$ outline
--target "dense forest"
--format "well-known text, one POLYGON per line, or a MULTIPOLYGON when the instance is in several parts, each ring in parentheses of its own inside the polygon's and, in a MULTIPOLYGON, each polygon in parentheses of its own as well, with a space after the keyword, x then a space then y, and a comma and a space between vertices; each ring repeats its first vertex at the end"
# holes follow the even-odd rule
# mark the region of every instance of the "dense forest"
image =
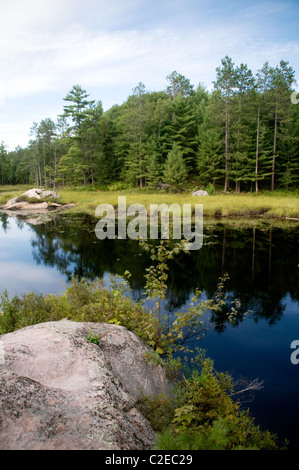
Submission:
POLYGON ((247 65, 236 66, 227 55, 217 69, 212 91, 207 91, 201 83, 196 89, 189 79, 175 71, 166 76, 164 91, 148 91, 143 83, 139 83, 124 103, 104 111, 101 101, 89 100, 89 94, 79 85, 75 85, 62 102, 62 111, 55 122, 50 118, 45 118, 39 123, 34 122, 30 130, 30 141, 26 148, 17 147, 14 151, 7 151, 4 142, 0 146, 0 184, 30 184, 47 187, 60 187, 66 185, 121 189, 132 187, 155 189, 164 185, 177 189, 184 188, 188 181, 195 181, 203 188, 239 191, 257 191, 261 189, 295 188, 299 181, 299 105, 292 104, 291 97, 295 80, 295 72, 288 62, 282 61, 273 68, 267 61, 255 76, 247 65))

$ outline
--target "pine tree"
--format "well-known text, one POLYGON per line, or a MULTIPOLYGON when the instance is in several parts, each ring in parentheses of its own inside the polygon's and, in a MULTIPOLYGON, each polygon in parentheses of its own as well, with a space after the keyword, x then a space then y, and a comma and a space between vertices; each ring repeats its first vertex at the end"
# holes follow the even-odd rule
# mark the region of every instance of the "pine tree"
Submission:
POLYGON ((7 172, 7 160, 8 162, 7 154, 7 150, 3 141, 0 145, 0 184, 3 185, 8 183, 7 172))
POLYGON ((102 154, 102 142, 100 132, 100 128, 99 123, 102 117, 103 113, 102 103, 100 101, 90 109, 88 115, 82 124, 81 132, 82 146, 86 160, 89 164, 87 169, 89 180, 92 186, 94 186, 96 180, 101 178, 101 169, 100 162, 102 154))
POLYGON ((69 116, 74 124, 70 129, 72 131, 80 138, 80 132, 83 122, 86 118, 90 116, 92 105, 96 102, 93 100, 91 101, 87 99, 89 95, 79 84, 73 86, 72 90, 67 94, 63 100, 74 104, 65 105, 63 108, 64 110, 62 117, 69 118, 69 116))
POLYGON ((197 160, 197 166, 200 182, 206 185, 212 183, 215 187, 219 180, 223 178, 224 171, 222 167, 222 157, 223 153, 222 148, 222 139, 217 130, 206 125, 201 129, 199 136, 200 141, 197 160))
POLYGON ((78 143, 74 143, 68 150, 67 154, 63 155, 60 159, 58 166, 58 174, 65 179, 66 182, 73 185, 77 185, 86 184, 84 177, 88 171, 89 165, 88 161, 83 162, 82 157, 82 153, 78 143))
POLYGON ((231 155, 231 143, 230 139, 231 135, 231 120, 232 98, 236 81, 236 74, 232 60, 232 59, 227 56, 221 61, 221 67, 216 67, 216 80, 214 84, 215 89, 220 92, 223 102, 222 115, 225 128, 225 173, 224 192, 228 191, 229 183, 229 166, 231 155))
POLYGON ((125 162, 126 169, 125 176, 132 184, 135 180, 136 186, 142 188, 145 183, 145 146, 147 138, 146 127, 149 114, 149 104, 147 99, 148 95, 142 82, 136 87, 134 89, 132 95, 127 102, 126 111, 123 116, 124 137, 128 141, 129 145, 125 162))
POLYGON ((158 147, 156 139, 152 137, 149 141, 146 149, 145 166, 146 170, 145 171, 146 183, 148 188, 153 190, 157 188, 159 181, 161 180, 163 167, 160 156, 158 152, 158 147))
POLYGON ((124 162, 126 160, 129 143, 125 135, 123 114, 125 105, 119 106, 120 105, 115 105, 105 112, 99 122, 99 128, 102 152, 100 158, 101 178, 103 182, 108 182, 115 181, 120 179, 125 166, 124 162))
MULTIPOLYGON (((91 101, 87 99, 89 95, 80 85, 74 85, 71 91, 67 95, 63 100, 72 103, 64 106, 64 112, 62 117, 67 118, 72 118, 73 126, 69 127, 69 131, 71 135, 78 143, 80 151, 81 164, 79 166, 82 168, 84 185, 86 188, 88 176, 87 175, 88 167, 86 164, 86 155, 84 150, 83 139, 83 133, 82 133, 84 121, 90 117, 93 111, 94 100, 91 101)), ((77 150, 75 153, 78 158, 77 150)))
POLYGON ((167 92, 173 101, 174 99, 180 95, 183 97, 187 97, 192 95, 194 92, 193 86, 190 82, 190 80, 183 75, 178 73, 177 71, 174 71, 166 77, 166 79, 169 84, 167 88, 167 92))
POLYGON ((231 101, 234 105, 232 112, 231 135, 231 153, 230 176, 235 182, 235 192, 239 193, 241 189, 241 183, 251 182, 254 180, 255 168, 254 143, 253 126, 253 97, 255 82, 252 72, 248 69, 247 65, 242 64, 235 69, 235 91, 231 101))
POLYGON ((42 120, 38 126, 37 131, 37 137, 39 152, 42 156, 42 166, 44 186, 47 187, 48 185, 48 177, 47 173, 49 169, 51 172, 51 167, 53 164, 53 145, 52 147, 54 137, 56 132, 56 128, 55 124, 52 119, 48 118, 42 120))
POLYGON ((195 165, 198 142, 198 129, 194 109, 190 100, 191 99, 185 98, 180 94, 173 100, 173 118, 167 127, 168 139, 168 151, 172 148, 172 144, 176 143, 182 153, 188 172, 191 172, 195 165))
POLYGON ((266 62, 258 74, 259 80, 263 87, 264 108, 266 109, 267 124, 272 141, 272 155, 271 178, 271 190, 275 190, 275 178, 277 171, 277 159, 281 157, 280 153, 284 129, 291 117, 292 110, 290 98, 291 92, 291 87, 294 80, 294 70, 288 66, 288 62, 280 61, 280 65, 274 68, 269 66, 268 62, 266 62))
POLYGON ((163 174, 164 182, 168 184, 172 185, 176 187, 181 187, 185 182, 187 178, 187 172, 182 153, 176 143, 174 143, 171 151, 168 153, 164 168, 163 174))

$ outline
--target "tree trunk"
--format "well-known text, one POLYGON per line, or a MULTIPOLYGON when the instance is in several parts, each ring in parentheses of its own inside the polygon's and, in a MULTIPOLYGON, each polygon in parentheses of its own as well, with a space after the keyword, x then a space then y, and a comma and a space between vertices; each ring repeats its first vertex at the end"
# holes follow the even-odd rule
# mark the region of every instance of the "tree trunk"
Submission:
POLYGON ((87 183, 86 172, 83 168, 83 175, 84 187, 86 188, 87 187, 87 183))
POLYGON ((93 168, 91 165, 90 169, 90 173, 92 174, 90 176, 91 180, 91 184, 93 188, 94 186, 94 175, 93 168))
POLYGON ((92 187, 94 187, 94 162, 92 156, 92 139, 90 134, 89 136, 89 159, 90 171, 90 175, 92 187))
MULTIPOLYGON (((241 126, 241 121, 242 103, 242 94, 240 94, 239 101, 239 116, 238 121, 237 140, 237 154, 239 153, 240 145, 241 126)), ((240 192, 240 186, 241 182, 236 180, 235 191, 238 195, 240 192)))
POLYGON ((258 192, 258 167, 259 149, 259 136, 260 118, 260 108, 258 108, 257 126, 257 130, 256 149, 256 157, 255 176, 255 188, 257 194, 258 192))
POLYGON ((42 184, 42 179, 41 172, 40 163, 38 159, 38 166, 39 180, 41 186, 42 184))
POLYGON ((224 192, 227 192, 229 184, 228 172, 229 170, 229 121, 228 102, 228 98, 227 93, 229 92, 226 92, 226 123, 225 142, 225 175, 224 192))
POLYGON ((55 191, 56 186, 57 170, 57 147, 55 142, 54 149, 54 173, 53 190, 55 191))
POLYGON ((276 104, 275 117, 274 136, 273 154, 272 165, 271 185, 271 191, 274 191, 275 181, 275 167, 276 151, 277 133, 277 123, 278 119, 277 110, 277 106, 276 104))
POLYGON ((45 159, 43 163, 44 163, 44 185, 46 189, 47 187, 47 179, 46 170, 46 166, 45 159))
POLYGON ((226 119, 226 127, 225 146, 225 177, 224 192, 227 192, 229 183, 228 178, 228 167, 229 169, 228 161, 228 157, 229 141, 228 126, 228 122, 226 119))
POLYGON ((43 137, 43 158, 44 174, 44 185, 46 189, 47 187, 47 181, 46 166, 45 149, 45 142, 43 137))
POLYGON ((39 187, 38 174, 38 172, 37 163, 34 168, 35 175, 36 185, 38 187, 39 187))

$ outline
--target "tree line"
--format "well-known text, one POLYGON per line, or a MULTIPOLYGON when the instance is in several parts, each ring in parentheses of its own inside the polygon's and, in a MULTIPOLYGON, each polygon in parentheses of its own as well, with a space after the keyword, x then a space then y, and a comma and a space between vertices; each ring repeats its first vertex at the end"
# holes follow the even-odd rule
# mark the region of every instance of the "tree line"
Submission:
POLYGON ((295 72, 288 62, 281 60, 278 66, 272 67, 267 61, 255 76, 246 64, 236 66, 230 57, 226 56, 217 68, 213 89, 209 91, 201 84, 196 87, 183 75, 175 71, 166 76, 166 88, 161 91, 148 91, 143 83, 138 84, 124 103, 103 111, 102 102, 89 99, 89 94, 79 85, 75 85, 65 97, 62 111, 55 122, 49 117, 31 126, 29 145, 25 148, 18 147, 13 151, 7 151, 4 142, 0 146, 0 184, 33 184, 37 186, 54 187, 67 185, 122 188, 137 187, 155 190, 160 186, 182 188, 189 181, 195 181, 203 187, 239 191, 256 191, 260 189, 295 188, 299 181, 299 107, 290 102, 295 80, 295 72))

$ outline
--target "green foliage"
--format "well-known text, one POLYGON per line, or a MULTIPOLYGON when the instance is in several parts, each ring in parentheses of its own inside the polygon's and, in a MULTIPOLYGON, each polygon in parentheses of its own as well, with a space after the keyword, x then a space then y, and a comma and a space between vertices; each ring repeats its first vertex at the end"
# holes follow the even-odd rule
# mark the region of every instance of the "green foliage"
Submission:
POLYGON ((199 147, 197 159, 197 167, 201 182, 204 184, 212 184, 213 186, 222 179, 223 175, 223 170, 221 167, 223 155, 222 144, 222 137, 217 130, 208 128, 206 126, 201 130, 199 147))
POLYGON ((109 186, 109 190, 112 191, 120 191, 129 189, 131 186, 126 183, 121 181, 116 181, 118 182, 111 183, 109 186))
POLYGON ((22 296, 23 297, 16 296, 11 299, 10 300, 7 291, 1 296, 0 305, 0 309, 3 313, 0 317, 0 334, 4 334, 27 326, 49 321, 56 321, 67 317, 69 312, 69 307, 64 296, 60 296, 37 294, 30 292, 22 296))
POLYGON ((65 318, 76 321, 93 322, 104 322, 123 325, 149 343, 155 335, 157 324, 152 315, 145 311, 141 303, 135 302, 125 295, 127 284, 125 280, 111 280, 111 288, 106 287, 101 279, 90 283, 83 279, 74 278, 64 293, 57 295, 38 295, 32 292, 21 297, 17 296, 10 300, 7 293, 2 294, 0 305, 1 314, 0 319, 0 335, 31 325, 48 321, 56 321, 65 318))
POLYGON ((144 395, 139 398, 137 404, 137 408, 145 417, 149 422, 155 432, 160 432, 171 424, 174 416, 174 410, 175 404, 173 399, 168 398, 164 395, 152 396, 148 396, 144 395))
POLYGON ((185 167, 187 173, 192 173, 194 166, 198 143, 197 139, 198 133, 198 128, 196 120, 196 113, 194 103, 192 97, 184 96, 180 91, 178 94, 173 100, 171 108, 171 119, 166 126, 166 134, 164 137, 164 146, 168 153, 172 150, 175 143, 182 155, 185 167))
POLYGON ((187 172, 182 153, 176 143, 173 143, 172 150, 168 153, 164 168, 163 175, 163 179, 165 183, 178 187, 182 186, 186 182, 187 176, 187 172))
POLYGON ((184 430, 186 431, 175 434, 170 430, 166 430, 159 436, 158 445, 159 450, 211 450, 225 450, 229 441, 227 434, 227 430, 224 423, 220 420, 218 421, 215 420, 212 426, 209 426, 208 428, 196 431, 184 430))
POLYGON ((191 343, 203 336, 205 330, 203 326, 202 317, 203 313, 208 310, 218 312, 223 312, 229 321, 233 323, 238 315, 240 304, 236 298, 230 303, 228 297, 224 292, 224 285, 228 278, 227 274, 219 280, 214 298, 205 300, 201 299, 202 292, 196 289, 187 310, 176 312, 175 320, 169 325, 166 318, 162 316, 162 304, 167 292, 168 268, 168 262, 181 252, 189 253, 187 240, 182 240, 176 243, 170 240, 161 240, 158 245, 153 245, 147 242, 141 240, 140 244, 143 249, 149 253, 155 264, 146 269, 147 273, 145 275, 146 283, 145 288, 147 299, 154 301, 154 305, 150 311, 155 324, 155 328, 148 343, 151 346, 163 356, 180 351, 189 352, 191 343))
POLYGON ((207 194, 212 195, 216 193, 215 186, 211 183, 209 183, 205 188, 205 190, 209 193, 207 194))
POLYGON ((160 450, 225 450, 248 449, 278 449, 276 436, 272 435, 267 431, 261 431, 259 427, 254 424, 254 420, 248 413, 241 410, 238 402, 234 402, 230 395, 233 388, 232 380, 229 374, 215 372, 213 361, 207 358, 202 352, 198 357, 198 367, 192 370, 191 374, 178 384, 176 395, 174 415, 171 424, 167 424, 161 432, 157 434, 156 448, 160 450))
POLYGON ((68 93, 64 99, 64 101, 72 103, 64 106, 64 112, 63 117, 69 118, 69 116, 74 124, 73 129, 80 132, 82 124, 85 119, 88 118, 91 112, 91 107, 95 102, 87 100, 89 95, 83 90, 81 86, 77 84, 73 86, 72 90, 68 93))
POLYGON ((99 336, 92 331, 90 331, 87 337, 88 341, 89 341, 94 344, 99 345, 100 341, 99 336))
POLYGON ((146 169, 145 173, 147 185, 148 188, 153 190, 157 189, 158 184, 161 179, 162 173, 162 166, 159 155, 157 150, 155 141, 151 141, 148 146, 146 156, 146 169))
POLYGON ((18 313, 17 302, 11 302, 7 290, 5 290, 1 297, 0 306, 1 310, 0 321, 0 334, 7 333, 14 331, 17 327, 17 319, 18 313))

